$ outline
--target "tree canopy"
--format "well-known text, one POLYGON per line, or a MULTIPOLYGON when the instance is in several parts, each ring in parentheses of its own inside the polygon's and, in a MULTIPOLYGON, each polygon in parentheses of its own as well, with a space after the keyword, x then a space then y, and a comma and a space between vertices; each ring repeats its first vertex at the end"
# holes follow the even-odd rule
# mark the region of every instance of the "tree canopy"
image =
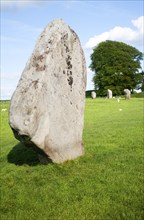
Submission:
POLYGON ((101 43, 96 47, 93 49, 93 53, 91 55, 91 62, 90 66, 91 70, 95 72, 93 79, 94 85, 95 85, 95 89, 99 95, 105 95, 107 91, 107 89, 111 89, 112 90, 114 95, 118 95, 122 94, 124 89, 134 89, 139 82, 141 77, 139 76, 141 68, 141 66, 140 62, 143 58, 143 54, 135 48, 124 43, 120 42, 107 40, 107 41, 101 43))

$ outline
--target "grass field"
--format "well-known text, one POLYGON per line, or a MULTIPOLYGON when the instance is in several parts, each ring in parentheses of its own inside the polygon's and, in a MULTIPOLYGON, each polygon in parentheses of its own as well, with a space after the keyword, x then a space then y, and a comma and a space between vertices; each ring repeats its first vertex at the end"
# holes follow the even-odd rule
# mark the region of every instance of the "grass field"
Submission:
MULTIPOLYGON (((144 120, 143 115, 143 111, 144 107, 142 98, 133 98, 129 101, 122 99, 118 104, 117 99, 108 100, 101 98, 94 100, 86 98, 85 122, 83 138, 85 149, 85 155, 75 160, 66 162, 60 165, 56 164, 41 165, 38 160, 37 155, 32 149, 25 148, 14 138, 8 124, 8 111, 1 111, 1 169, 1 220, 95 220, 140 220, 144 219, 144 215, 143 211, 144 207, 144 171, 143 124, 144 120)), ((8 108, 9 103, 1 103, 1 108, 8 108)))

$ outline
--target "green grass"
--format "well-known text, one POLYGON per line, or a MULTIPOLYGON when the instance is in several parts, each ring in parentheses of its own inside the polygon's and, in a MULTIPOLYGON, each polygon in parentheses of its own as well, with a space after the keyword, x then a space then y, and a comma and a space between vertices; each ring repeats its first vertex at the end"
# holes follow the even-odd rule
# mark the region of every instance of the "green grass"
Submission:
MULTIPOLYGON (((85 149, 85 155, 75 160, 66 162, 60 165, 56 164, 41 165, 38 160, 37 155, 32 149, 26 148, 20 144, 13 136, 8 124, 8 111, 1 113, 1 194, 1 219, 4 220, 94 220, 140 220, 144 219, 143 211, 144 205, 144 187, 143 170, 144 166, 143 129, 143 98, 133 98, 128 101, 123 99, 118 103, 116 98, 112 100, 97 98, 96 100, 86 99, 85 118, 85 122, 83 138, 85 149)), ((1 103, 2 108, 8 108, 9 103, 1 103)))

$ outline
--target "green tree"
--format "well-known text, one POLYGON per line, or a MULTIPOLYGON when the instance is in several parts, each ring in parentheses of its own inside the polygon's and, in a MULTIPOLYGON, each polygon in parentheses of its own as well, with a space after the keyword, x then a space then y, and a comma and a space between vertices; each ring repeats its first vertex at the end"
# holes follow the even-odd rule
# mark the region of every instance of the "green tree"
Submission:
POLYGON ((95 84, 95 89, 99 95, 106 95, 107 89, 111 89, 112 90, 114 95, 118 95, 122 94, 125 88, 130 89, 134 89, 139 82, 139 77, 137 77, 137 75, 141 69, 140 61, 143 59, 143 54, 135 48, 124 43, 120 42, 107 40, 107 41, 101 43, 96 47, 93 49, 93 53, 91 55, 91 62, 90 66, 91 70, 95 72, 95 74, 93 78, 94 86, 95 84))

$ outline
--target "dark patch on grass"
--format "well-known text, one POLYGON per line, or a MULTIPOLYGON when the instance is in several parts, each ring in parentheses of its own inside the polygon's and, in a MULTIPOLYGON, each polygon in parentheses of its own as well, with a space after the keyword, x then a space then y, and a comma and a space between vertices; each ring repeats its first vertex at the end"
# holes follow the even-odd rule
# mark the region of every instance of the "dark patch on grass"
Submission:
POLYGON ((47 163, 42 163, 39 159, 39 154, 31 147, 26 147, 22 144, 20 143, 16 145, 12 148, 12 149, 7 156, 7 159, 9 163, 12 163, 16 165, 22 165, 26 164, 30 166, 34 166, 36 165, 52 163, 53 162, 49 159, 47 159, 47 163))

